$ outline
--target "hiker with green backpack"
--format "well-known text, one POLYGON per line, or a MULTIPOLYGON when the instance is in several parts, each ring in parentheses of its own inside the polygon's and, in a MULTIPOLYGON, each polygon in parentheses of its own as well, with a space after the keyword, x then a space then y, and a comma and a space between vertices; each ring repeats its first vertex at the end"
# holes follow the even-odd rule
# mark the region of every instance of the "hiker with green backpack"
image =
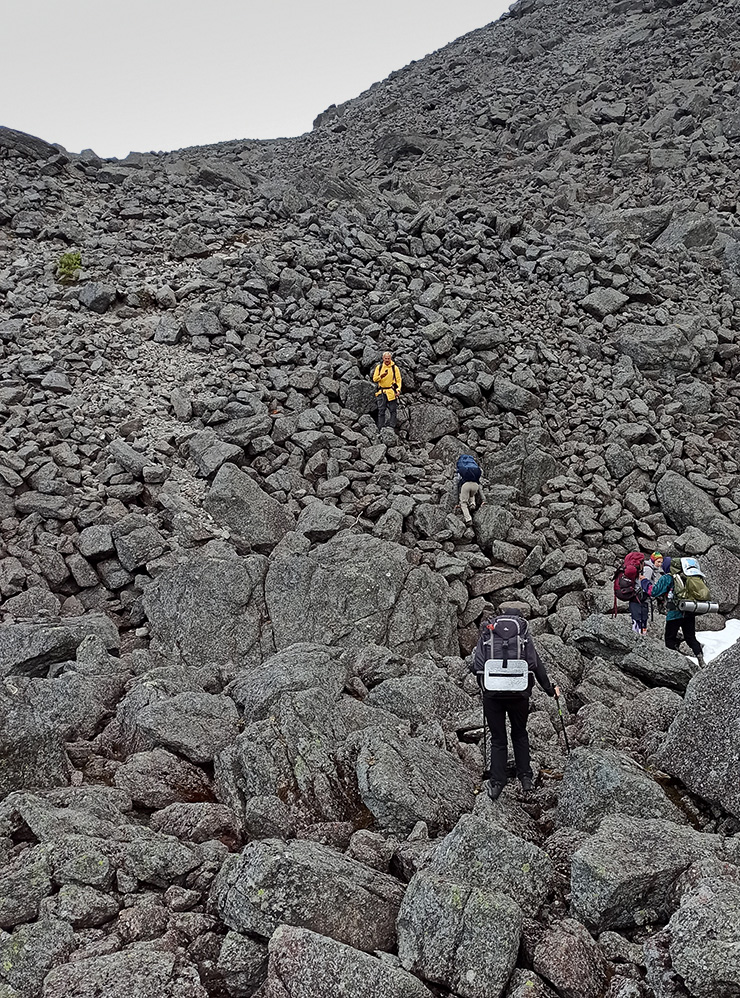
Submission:
POLYGON ((675 559, 665 556, 663 560, 663 575, 652 585, 651 598, 659 600, 665 597, 666 611, 665 646, 673 650, 679 650, 682 635, 696 657, 701 668, 705 665, 702 646, 696 636, 696 615, 709 612, 717 612, 719 608, 717 603, 711 602, 710 593, 697 559, 689 557, 675 559))

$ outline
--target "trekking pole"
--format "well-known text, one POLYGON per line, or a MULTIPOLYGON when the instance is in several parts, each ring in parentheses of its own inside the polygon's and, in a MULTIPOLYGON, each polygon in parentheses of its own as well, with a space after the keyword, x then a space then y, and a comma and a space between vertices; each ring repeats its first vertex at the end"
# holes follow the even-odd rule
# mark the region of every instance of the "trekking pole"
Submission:
POLYGON ((490 770, 488 766, 487 737, 487 724, 484 710, 483 713, 484 756, 484 763, 483 778, 487 780, 490 776, 490 770))
POLYGON ((560 720, 565 741, 566 749, 568 754, 570 754, 570 747, 566 729, 564 721, 564 717, 561 709, 559 696, 555 696, 557 707, 558 713, 560 720))

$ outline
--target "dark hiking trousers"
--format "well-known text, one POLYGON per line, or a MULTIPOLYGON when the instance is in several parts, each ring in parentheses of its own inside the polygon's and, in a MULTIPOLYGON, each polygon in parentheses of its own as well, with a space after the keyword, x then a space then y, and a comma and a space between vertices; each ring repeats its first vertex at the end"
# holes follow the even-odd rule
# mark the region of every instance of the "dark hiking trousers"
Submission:
POLYGON ((490 732, 491 745, 490 778, 491 783, 506 783, 508 753, 506 723, 507 714, 509 719, 517 773, 519 777, 532 777, 528 734, 526 729, 529 709, 529 696, 511 697, 489 697, 483 696, 484 715, 490 732))
POLYGON ((397 408, 398 404, 396 400, 391 401, 387 399, 385 394, 381 393, 377 398, 378 412, 378 426, 381 430, 386 424, 386 411, 389 413, 388 426, 395 429, 397 417, 397 408))
POLYGON ((682 631, 684 639, 696 656, 703 655, 703 648, 695 635, 696 614, 691 613, 684 613, 683 617, 666 621, 665 634, 665 645, 670 649, 678 651, 681 641, 678 631, 682 631))

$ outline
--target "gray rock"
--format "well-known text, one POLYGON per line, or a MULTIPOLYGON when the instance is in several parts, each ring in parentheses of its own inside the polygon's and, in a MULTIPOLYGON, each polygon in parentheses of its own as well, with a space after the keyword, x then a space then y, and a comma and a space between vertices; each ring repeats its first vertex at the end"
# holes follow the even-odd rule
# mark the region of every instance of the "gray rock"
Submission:
POLYGON ((278 648, 294 643, 297 635, 308 641, 353 646, 369 642, 412 653, 431 648, 448 655, 457 652, 455 613, 446 582, 425 567, 414 567, 401 546, 372 537, 341 533, 306 554, 277 551, 271 560, 265 587, 267 605, 278 648))
POLYGON ((612 288, 599 288, 581 300, 580 305, 585 311, 599 319, 615 314, 629 301, 629 297, 612 288))
POLYGON ((135 803, 148 808, 163 808, 176 802, 210 801, 213 797, 210 782, 203 771, 164 749, 154 750, 132 754, 116 771, 114 778, 115 786, 124 791, 135 803))
POLYGON ((221 467, 206 498, 204 506, 217 522, 227 527, 237 536, 244 539, 256 550, 271 549, 294 525, 294 519, 284 506, 261 489, 252 478, 228 462, 221 467))
POLYGON ((114 304, 116 297, 116 292, 114 288, 105 284, 94 282, 83 285, 79 294, 80 303, 90 310, 99 314, 104 314, 114 304))
POLYGON ((680 978, 692 998, 713 998, 718 995, 731 996, 740 994, 740 956, 737 945, 737 928, 740 918, 740 884, 719 878, 710 878, 701 881, 695 888, 683 897, 679 908, 672 916, 666 928, 672 969, 680 978))
POLYGON ((692 323, 681 325, 677 322, 667 325, 642 325, 627 323, 620 328, 614 344, 620 352, 631 358, 639 369, 659 375, 668 369, 684 372, 694 371, 701 363, 710 360, 716 346, 716 334, 705 328, 696 328, 692 323))
POLYGON ((15 790, 42 789, 66 785, 69 781, 70 769, 61 734, 39 710, 30 704, 24 696, 6 684, 6 689, 0 693, 0 756, 4 760, 0 772, 0 800, 15 790))
POLYGON ((423 871, 415 876, 409 885, 398 918, 399 956, 404 967, 430 982, 441 985, 463 998, 500 998, 516 962, 522 927, 522 914, 516 902, 504 894, 481 887, 455 883, 428 871, 423 871))
POLYGON ((606 814, 623 814, 647 818, 659 818, 685 824, 688 819, 668 798, 657 783, 634 762, 626 756, 615 751, 577 748, 567 759, 562 780, 559 786, 556 819, 558 825, 580 829, 589 832, 595 832, 606 814))
POLYGON ((88 635, 98 637, 107 649, 117 649, 119 645, 118 631, 110 619, 102 614, 90 614, 74 619, 68 618, 62 623, 0 625, 0 675, 20 675, 45 676, 53 664, 74 658, 76 650, 88 635))
POLYGON ((263 593, 264 574, 267 566, 265 559, 255 556, 244 558, 211 556, 201 553, 163 573, 147 589, 143 599, 143 605, 150 623, 152 652, 168 660, 196 666, 212 663, 233 663, 237 666, 260 662, 264 656, 274 650, 269 632, 263 633, 263 623, 267 616, 263 593))
POLYGON ((296 530, 313 542, 326 542, 343 527, 348 525, 348 519, 345 513, 336 507, 323 502, 312 502, 302 510, 298 518, 296 530))
POLYGON ((41 901, 53 892, 51 877, 52 873, 49 851, 43 846, 37 845, 27 849, 9 862, 0 867, 0 927, 6 929, 25 922, 33 922, 38 918, 41 901))
POLYGON ((621 666, 624 671, 636 676, 652 686, 664 686, 684 690, 697 668, 693 661, 679 653, 666 648, 651 641, 642 641, 639 647, 623 658, 621 666))
POLYGON ((201 985, 195 968, 178 960, 174 954, 138 948, 131 948, 118 953, 81 959, 50 971, 44 981, 43 998, 150 998, 154 993, 161 998, 208 998, 208 993, 201 985))
POLYGON ((32 924, 19 926, 12 934, 0 940, 0 977, 21 996, 32 998, 41 994, 42 985, 48 973, 67 960, 76 947, 75 935, 70 924, 65 921, 48 918, 32 924))
POLYGON ((520 413, 527 413, 539 408, 541 403, 539 398, 536 394, 506 378, 500 375, 496 375, 491 396, 493 402, 505 411, 520 413))
POLYGON ((740 557, 719 545, 713 545, 704 553, 696 551, 701 557, 700 563, 713 600, 719 601, 721 614, 725 615, 734 613, 740 603, 740 557))
POLYGON ((345 403, 347 408, 360 415, 372 412, 376 406, 375 385, 370 381, 364 381, 357 380, 350 382, 348 388, 345 403))
POLYGON ((457 433, 459 428, 458 419, 454 412, 447 407, 428 403, 419 403, 411 406, 409 413, 409 433, 410 439, 424 443, 438 440, 445 435, 457 433))
POLYGON ((598 831, 579 848, 572 859, 571 885, 574 913, 579 920, 600 930, 611 928, 619 929, 664 920, 671 915, 674 905, 672 887, 679 875, 698 858, 719 854, 722 842, 718 837, 679 826, 670 821, 638 818, 624 815, 608 815, 602 822, 598 831))
MULTIPOLYGON (((261 942, 233 931, 228 931, 220 949, 217 965, 217 971, 226 988, 228 994, 234 998, 247 998, 252 995, 265 979, 267 972, 268 955, 266 946, 261 942)), ((307 930, 296 930, 302 932, 307 930)))
POLYGON ((96 559, 113 554, 114 550, 111 527, 104 524, 93 525, 82 530, 77 540, 78 548, 82 556, 87 559, 96 559))
POLYGON ((137 683, 120 703, 117 716, 127 745, 144 747, 161 746, 177 751, 196 763, 208 763, 235 739, 239 731, 238 715, 233 703, 229 698, 206 693, 196 685, 188 691, 176 692, 173 687, 161 690, 145 678, 137 683))
POLYGON ((242 460, 244 454, 242 445, 222 440, 213 430, 207 429, 195 434, 189 442, 190 456, 195 462, 201 475, 205 477, 209 477, 214 474, 226 463, 242 460))
POLYGON ((309 929, 368 952, 378 949, 391 949, 395 944, 395 921, 403 894, 403 886, 393 878, 347 858, 330 848, 311 841, 270 839, 247 844, 240 855, 229 857, 214 882, 211 898, 212 907, 230 928, 268 939, 280 925, 286 923, 309 929))
POLYGON ((659 206, 646 208, 627 208, 595 213, 591 221, 591 228, 596 236, 605 236, 613 232, 619 233, 625 241, 638 243, 654 241, 671 221, 672 211, 670 207, 659 206))
POLYGON ((184 328, 188 335, 192 337, 200 336, 207 337, 214 337, 223 334, 223 328, 217 315, 204 309, 198 309, 187 314, 184 321, 184 328))
POLYGON ((403 738, 386 730, 370 729, 350 736, 349 745, 355 764, 358 791, 364 804, 374 817, 378 828, 399 835, 408 835, 419 820, 426 822, 430 829, 439 832, 451 829, 463 813, 472 809, 474 801, 475 778, 459 759, 446 750, 424 740, 403 738))
POLYGON ((241 709, 243 717, 247 723, 264 719, 269 715, 273 707, 284 693, 318 688, 338 699, 347 678, 347 666, 334 649, 321 645, 305 643, 298 643, 280 651, 266 660, 263 666, 242 670, 224 691, 241 709))
POLYGON ((282 924, 271 937, 269 945, 270 960, 264 998, 331 998, 339 994, 346 998, 431 998, 431 994, 418 980, 388 961, 379 959, 306 929, 282 924))
POLYGON ((36 160, 46 160, 58 154, 58 149, 54 146, 37 137, 18 130, 0 126, 0 147, 16 151, 29 158, 36 160))
POLYGON ((562 998, 602 998, 610 976, 609 967, 599 946, 580 923, 574 919, 568 918, 546 932, 537 944, 534 957, 534 969, 554 985, 562 998))
POLYGON ((659 481, 656 490, 658 500, 665 517, 680 530, 684 530, 690 526, 697 526, 721 545, 736 554, 740 554, 740 526, 732 522, 718 510, 708 495, 696 485, 677 473, 668 470, 659 481))
POLYGON ((740 716, 740 648, 735 644, 693 678, 687 687, 685 698, 657 754, 658 766, 681 780, 689 789, 740 818, 740 757, 736 719, 740 716))
POLYGON ((152 828, 166 835, 172 836, 186 842, 203 843, 218 840, 231 850, 238 848, 243 842, 242 832, 238 818, 232 809, 225 805, 206 801, 191 803, 172 803, 153 814, 151 820, 152 828))
POLYGON ((431 720, 437 721, 445 726, 455 730, 460 719, 470 712, 472 704, 469 696, 442 671, 431 666, 421 674, 389 679, 375 687, 364 701, 369 705, 375 706, 418 724, 431 720))

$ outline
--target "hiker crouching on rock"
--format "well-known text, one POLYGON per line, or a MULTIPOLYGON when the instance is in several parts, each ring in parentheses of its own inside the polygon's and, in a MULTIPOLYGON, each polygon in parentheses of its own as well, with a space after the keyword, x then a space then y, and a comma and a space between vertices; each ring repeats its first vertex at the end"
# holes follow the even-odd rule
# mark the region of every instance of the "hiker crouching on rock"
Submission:
POLYGON ((386 411, 388 415, 388 425, 391 429, 396 427, 398 399, 401 393, 402 381, 401 374, 398 367, 393 362, 391 353, 387 351, 382 354, 382 362, 376 365, 373 375, 373 382, 377 384, 379 390, 376 393, 378 408, 378 428, 383 429, 386 424, 386 411))
POLYGON ((463 455, 457 460, 456 471, 456 484, 458 504, 461 510, 464 521, 468 525, 472 523, 471 509, 474 510, 484 502, 482 489, 480 483, 482 475, 482 470, 473 457, 469 455, 463 455))
POLYGON ((527 622, 518 610, 502 608, 500 614, 483 623, 471 667, 476 675, 482 693, 484 714, 491 738, 491 753, 488 792, 490 799, 497 800, 506 785, 508 753, 506 723, 507 715, 510 723, 517 774, 524 792, 529 792, 533 786, 533 781, 527 725, 531 693, 535 679, 549 696, 559 697, 559 688, 551 683, 528 630, 527 622))

